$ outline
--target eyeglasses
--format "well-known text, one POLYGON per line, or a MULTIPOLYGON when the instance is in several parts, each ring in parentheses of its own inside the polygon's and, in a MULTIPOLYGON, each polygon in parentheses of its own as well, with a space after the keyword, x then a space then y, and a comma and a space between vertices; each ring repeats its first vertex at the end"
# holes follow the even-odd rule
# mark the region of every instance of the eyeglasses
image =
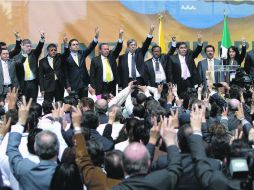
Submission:
POLYGON ((53 51, 57 51, 57 49, 50 49, 51 53, 53 51))

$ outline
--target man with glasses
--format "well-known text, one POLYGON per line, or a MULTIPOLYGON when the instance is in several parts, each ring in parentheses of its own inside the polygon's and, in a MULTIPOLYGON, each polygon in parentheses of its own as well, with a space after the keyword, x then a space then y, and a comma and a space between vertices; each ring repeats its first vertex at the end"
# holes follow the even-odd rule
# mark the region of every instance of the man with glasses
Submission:
POLYGON ((42 30, 41 33, 41 38, 39 42, 39 43, 35 49, 32 49, 32 44, 31 40, 27 39, 22 40, 21 44, 21 48, 22 50, 20 54, 15 57, 16 62, 17 60, 16 69, 17 75, 20 87, 21 93, 21 94, 25 96, 28 101, 31 97, 33 99, 33 103, 37 101, 38 91, 38 60, 43 48, 45 39, 45 34, 42 30))
POLYGON ((68 54, 69 52, 66 35, 63 40, 65 47, 65 49, 64 54, 57 53, 57 47, 56 45, 52 43, 47 46, 47 49, 48 55, 39 61, 39 78, 40 90, 43 97, 44 95, 44 101, 48 101, 52 102, 55 98, 55 101, 62 101, 64 96, 64 86, 65 82, 64 77, 63 62, 64 56, 65 58, 68 54))

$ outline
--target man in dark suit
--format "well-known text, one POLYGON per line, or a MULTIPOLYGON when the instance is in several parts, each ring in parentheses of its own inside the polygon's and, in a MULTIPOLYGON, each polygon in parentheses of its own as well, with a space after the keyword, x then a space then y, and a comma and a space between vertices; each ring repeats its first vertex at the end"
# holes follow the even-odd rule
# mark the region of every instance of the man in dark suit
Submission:
POLYGON ((251 75, 254 76, 254 52, 253 50, 249 50, 251 51, 247 52, 244 65, 244 69, 246 73, 251 75))
POLYGON ((174 36, 172 39, 172 45, 170 49, 167 54, 161 54, 161 47, 157 45, 156 45, 152 47, 152 53, 153 57, 145 62, 146 66, 146 72, 148 83, 148 85, 153 87, 157 87, 158 84, 162 82, 169 82, 169 71, 168 58, 169 56, 174 54, 175 50, 175 47, 176 41, 174 36))
POLYGON ((202 36, 199 32, 198 35, 198 44, 197 48, 193 51, 189 49, 187 49, 187 46, 185 42, 178 42, 176 46, 177 50, 177 54, 169 57, 169 67, 170 67, 169 71, 170 81, 177 85, 178 90, 178 94, 181 95, 187 88, 191 88, 195 85, 199 83, 199 79, 197 70, 194 59, 198 57, 198 56, 202 50, 202 36))
POLYGON ((175 145, 175 141, 176 135, 170 118, 168 123, 168 118, 164 118, 158 126, 154 126, 158 131, 161 126, 161 135, 167 147, 167 156, 168 158, 167 167, 161 170, 149 173, 148 173, 150 166, 150 155, 148 151, 145 146, 141 143, 132 143, 127 146, 124 151, 123 158, 123 167, 126 175, 129 175, 120 184, 112 188, 114 190, 119 190, 136 189, 143 190, 147 189, 162 190, 174 189, 177 183, 182 172, 181 160, 179 152, 175 145))
POLYGON ((224 73, 216 72, 215 71, 216 67, 222 66, 222 64, 221 60, 215 59, 214 56, 215 49, 214 46, 210 45, 207 45, 205 48, 205 52, 207 57, 208 58, 204 59, 198 63, 198 66, 197 66, 200 78, 200 83, 203 84, 205 90, 206 88, 207 90, 207 80, 210 79, 208 80, 212 83, 216 83, 223 82, 223 78, 224 73))
MULTIPOLYGON (((51 103, 55 97, 55 101, 62 101, 64 96, 64 88, 65 84, 64 73, 63 65, 64 63, 63 61, 69 52, 68 47, 67 49, 65 48, 64 54, 57 53, 57 46, 54 44, 49 44, 47 48, 48 54, 47 56, 40 60, 39 65, 39 76, 40 90, 43 97, 44 95, 44 100, 47 101, 51 101, 51 103)), ((64 41, 65 47, 68 46, 67 42, 67 38, 64 38, 64 41)))
POLYGON ((80 97, 78 98, 87 97, 88 94, 87 87, 90 82, 89 74, 88 73, 85 62, 86 57, 93 51, 96 46, 98 42, 99 33, 99 29, 100 28, 96 27, 95 32, 95 36, 93 40, 88 47, 84 50, 80 50, 79 45, 79 41, 75 39, 69 40, 70 55, 66 58, 65 63, 65 73, 66 85, 68 93, 74 92, 80 97))
POLYGON ((15 57, 16 62, 17 60, 16 69, 17 75, 20 87, 21 93, 21 94, 25 96, 28 101, 31 97, 33 99, 33 103, 37 101, 38 91, 38 60, 43 48, 45 39, 45 34, 42 30, 41 34, 41 38, 38 45, 37 46, 33 51, 32 46, 32 42, 28 39, 24 39, 21 43, 22 53, 21 53, 15 57))
POLYGON ((9 92, 9 88, 16 87, 17 89, 18 85, 18 82, 16 74, 15 65, 15 63, 13 59, 9 59, 9 52, 7 49, 3 48, 1 49, 0 50, 0 89, 0 97, 5 99, 8 92, 9 92))
MULTIPOLYGON (((21 49, 21 41, 20 37, 19 32, 15 32, 14 34, 16 38, 16 44, 13 50, 9 51, 9 58, 12 58, 20 53, 21 49)), ((7 49, 7 44, 4 42, 0 42, 0 49, 7 49)))
POLYGON ((124 30, 120 29, 119 34, 119 39, 116 46, 114 50, 110 51, 109 48, 108 44, 104 43, 99 44, 99 49, 100 55, 96 57, 93 58, 91 62, 90 72, 91 86, 96 90, 96 94, 98 95, 104 93, 110 93, 114 95, 116 94, 117 69, 117 65, 116 60, 118 57, 122 49, 122 42, 123 42, 122 38, 124 30))
POLYGON ((147 81, 145 74, 145 69, 144 58, 147 51, 152 40, 153 36, 152 36, 154 29, 154 25, 151 25, 150 30, 148 36, 143 44, 142 48, 137 48, 137 44, 136 40, 132 39, 131 39, 127 41, 127 45, 129 52, 124 54, 119 57, 118 69, 119 81, 119 85, 123 88, 127 87, 129 82, 132 80, 136 80, 138 85, 144 85, 148 82, 147 81))

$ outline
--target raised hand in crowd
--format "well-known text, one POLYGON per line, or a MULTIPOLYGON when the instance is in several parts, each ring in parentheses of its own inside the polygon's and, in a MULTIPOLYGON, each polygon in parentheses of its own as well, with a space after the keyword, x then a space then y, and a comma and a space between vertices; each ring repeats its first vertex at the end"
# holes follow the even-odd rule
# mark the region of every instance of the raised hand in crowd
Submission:
POLYGON ((45 38, 45 32, 42 30, 41 29, 40 34, 41 40, 44 40, 45 38))
POLYGON ((57 103, 52 103, 53 108, 52 112, 52 116, 54 120, 59 121, 61 121, 64 115, 65 103, 64 105, 64 102, 62 106, 60 102, 55 102, 57 103))
POLYGON ((10 127, 11 121, 11 117, 8 118, 8 122, 5 115, 4 118, 2 125, 1 123, 0 126, 0 143, 1 145, 1 141, 8 132, 10 127))
POLYGON ((15 87, 13 87, 12 90, 11 89, 7 95, 8 110, 15 109, 16 109, 16 105, 18 96, 18 89, 15 87))
POLYGON ((201 134, 201 130, 202 122, 203 112, 202 108, 199 108, 199 107, 196 103, 192 108, 190 115, 190 124, 193 130, 193 131, 200 132, 201 134))
POLYGON ((172 124, 172 117, 166 118, 168 117, 162 117, 161 115, 161 120, 162 124, 161 125, 161 129, 160 134, 167 147, 172 145, 176 145, 176 130, 175 130, 173 125, 172 124))
POLYGON ((77 108, 73 106, 72 107, 72 115, 71 113, 72 123, 73 125, 75 130, 80 130, 80 125, 81 121, 82 113, 80 109, 81 108, 77 108))
POLYGON ((32 98, 29 99, 28 103, 27 104, 26 99, 24 95, 22 98, 22 102, 20 106, 19 105, 18 115, 19 119, 18 117, 18 123, 23 126, 25 125, 28 117, 30 108, 32 103, 32 98))
POLYGON ((171 110, 171 114, 172 122, 171 123, 172 127, 177 128, 179 127, 179 112, 177 107, 175 110, 171 109, 170 112, 171 110))
POLYGON ((245 119, 243 107, 242 103, 241 102, 238 106, 238 110, 235 112, 237 119, 241 120, 241 122, 244 118, 245 119))
POLYGON ((243 135, 243 131, 238 129, 235 129, 234 135, 231 137, 229 144, 231 145, 232 144, 234 140, 241 139, 242 139, 243 135))
POLYGON ((149 143, 155 145, 160 137, 160 132, 162 124, 162 121, 158 122, 157 121, 157 117, 153 117, 153 126, 150 130, 150 134, 149 143))

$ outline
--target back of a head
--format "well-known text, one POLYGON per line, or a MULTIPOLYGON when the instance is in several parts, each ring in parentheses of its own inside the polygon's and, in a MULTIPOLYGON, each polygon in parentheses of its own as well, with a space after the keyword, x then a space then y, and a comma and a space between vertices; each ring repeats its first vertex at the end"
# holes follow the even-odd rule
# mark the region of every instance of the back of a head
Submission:
POLYGON ((55 172, 53 175, 50 186, 50 190, 83 190, 83 185, 79 170, 76 164, 74 163, 62 163, 56 167, 55 172))
POLYGON ((36 135, 40 133, 40 132, 43 130, 39 128, 35 128, 31 130, 30 131, 28 135, 27 141, 27 145, 29 153, 36 155, 34 154, 36 154, 34 148, 35 139, 36 135))
POLYGON ((24 131, 27 131, 28 132, 33 129, 36 128, 39 121, 39 117, 37 112, 34 110, 30 110, 28 116, 27 121, 24 127, 24 131))
POLYGON ((107 177, 115 179, 123 179, 124 177, 124 173, 122 165, 123 152, 122 152, 118 150, 113 150, 111 151, 106 153, 104 163, 105 169, 107 173, 107 177))
POLYGON ((190 124, 185 124, 183 125, 179 128, 179 129, 177 133, 177 136, 179 148, 182 151, 180 152, 186 153, 190 153, 190 151, 187 140, 187 137, 192 134, 192 127, 191 129, 190 124))
POLYGON ((89 139, 91 140, 87 141, 86 146, 87 144, 87 149, 91 159, 94 165, 97 166, 101 167, 102 163, 103 165, 104 159, 104 152, 102 143, 97 141, 94 139, 89 139))
POLYGON ((97 114, 93 111, 91 110, 87 110, 89 111, 84 112, 81 119, 81 127, 83 127, 91 129, 96 129, 98 127, 99 123, 99 118, 97 114))
POLYGON ((38 103, 32 103, 31 108, 30 106, 30 110, 33 110, 37 113, 38 117, 41 117, 42 113, 42 106, 38 103))
POLYGON ((78 104, 78 102, 76 98, 72 96, 66 96, 65 98, 64 96, 63 102, 64 104, 68 104, 73 106, 77 106, 78 104))
POLYGON ((134 117, 145 118, 145 112, 146 114, 144 106, 140 104, 138 104, 134 106, 133 109, 133 115, 134 117))
POLYGON ((229 91, 229 95, 230 99, 236 99, 240 101, 241 99, 241 94, 242 90, 240 86, 236 85, 231 85, 229 91))
POLYGON ((216 134, 211 137, 211 151, 215 159, 219 159, 219 160, 223 161, 225 157, 227 157, 230 151, 229 138, 227 134, 216 134))
POLYGON ((104 99, 99 99, 101 100, 97 100, 95 103, 95 111, 99 113, 106 113, 108 110, 108 104, 106 100, 104 99))
POLYGON ((92 99, 88 97, 84 97, 81 99, 81 103, 82 107, 86 107, 90 109, 88 110, 94 110, 95 105, 93 99, 92 99))
POLYGON ((141 104, 145 103, 146 99, 146 95, 143 93, 138 93, 136 97, 136 100, 137 104, 141 104))
POLYGON ((229 111, 237 111, 238 109, 238 105, 239 107, 240 101, 237 99, 230 99, 228 102, 228 107, 229 111))
POLYGON ((123 165, 125 173, 128 175, 147 174, 148 171, 150 166, 150 155, 146 148, 143 144, 139 143, 135 142, 137 143, 132 143, 128 145, 124 151, 123 160, 123 165))
POLYGON ((46 115, 51 113, 53 109, 53 106, 51 101, 43 101, 42 106, 43 114, 46 115))
POLYGON ((59 143, 56 134, 53 133, 53 132, 45 130, 36 135, 35 140, 34 148, 36 155, 38 155, 41 160, 49 160, 57 157, 59 150, 59 143))

